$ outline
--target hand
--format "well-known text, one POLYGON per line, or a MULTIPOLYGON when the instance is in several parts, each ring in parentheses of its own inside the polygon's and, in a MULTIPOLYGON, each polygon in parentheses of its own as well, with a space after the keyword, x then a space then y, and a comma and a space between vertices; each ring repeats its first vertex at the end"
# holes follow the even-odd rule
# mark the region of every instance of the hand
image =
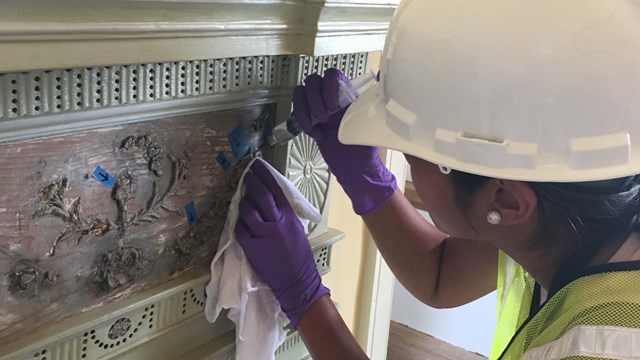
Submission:
POLYGON ((315 301, 330 291, 322 284, 307 236, 301 223, 276 180, 261 161, 255 161, 250 170, 245 175, 244 181, 246 193, 239 203, 239 216, 235 231, 237 239, 251 265, 264 282, 269 285, 279 302, 283 311, 289 318, 294 330, 300 318, 315 301))
POLYGON ((305 79, 305 85, 300 85, 294 89, 293 98, 293 110, 292 114, 302 129, 315 140, 328 166, 351 200, 355 212, 361 216, 374 210, 384 203, 395 191, 397 187, 395 178, 382 162, 377 148, 368 146, 352 145, 347 145, 340 143, 337 136, 339 127, 347 107, 339 110, 338 99, 339 80, 349 83, 349 79, 337 69, 332 68, 326 70, 323 78, 316 74, 312 74, 305 79))

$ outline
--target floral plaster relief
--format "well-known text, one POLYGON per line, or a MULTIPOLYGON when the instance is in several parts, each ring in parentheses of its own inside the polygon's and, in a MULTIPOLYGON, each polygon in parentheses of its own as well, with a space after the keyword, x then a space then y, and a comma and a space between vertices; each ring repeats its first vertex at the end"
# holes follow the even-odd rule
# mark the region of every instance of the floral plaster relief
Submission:
MULTIPOLYGON (((236 109, 177 117, 8 143, 0 143, 0 175, 4 188, 0 197, 0 344, 15 339, 25 332, 102 305, 130 292, 151 288, 177 276, 206 273, 224 223, 229 202, 244 167, 274 123, 275 105, 256 105, 236 109), (251 149, 237 158, 227 135, 241 126, 251 149), (221 154, 228 162, 224 168, 219 161, 221 154), (195 212, 188 212, 185 206, 191 203, 195 212)), ((271 160, 270 149, 263 149, 261 156, 271 160)))

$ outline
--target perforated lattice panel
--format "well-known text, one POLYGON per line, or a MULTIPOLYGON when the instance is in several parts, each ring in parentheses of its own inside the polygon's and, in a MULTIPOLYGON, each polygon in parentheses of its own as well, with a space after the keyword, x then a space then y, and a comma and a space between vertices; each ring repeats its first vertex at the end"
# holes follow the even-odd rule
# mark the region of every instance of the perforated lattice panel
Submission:
POLYGON ((320 274, 323 275, 330 271, 330 263, 331 247, 324 247, 314 252, 314 254, 316 265, 320 274))
POLYGON ((355 53, 351 54, 343 54, 322 56, 310 57, 302 57, 302 63, 300 68, 299 79, 301 82, 307 76, 314 73, 321 74, 328 68, 336 68, 342 71, 348 78, 353 79, 365 72, 367 64, 367 53, 355 53))
POLYGON ((21 73, 0 73, 0 121, 47 114, 77 111, 156 101, 249 90, 276 88, 288 81, 290 60, 285 56, 254 56, 250 57, 162 63, 142 64, 36 71, 21 73))
MULTIPOLYGON (((293 85, 290 71, 295 56, 255 56, 250 57, 157 63, 44 70, 16 73, 0 73, 0 121, 43 115, 95 109, 156 101, 232 92, 274 88, 293 85)), ((356 53, 313 57, 298 57, 301 63, 296 77, 300 83, 310 73, 321 73, 327 68, 335 66, 351 78, 355 78, 366 70, 367 53, 356 53)))

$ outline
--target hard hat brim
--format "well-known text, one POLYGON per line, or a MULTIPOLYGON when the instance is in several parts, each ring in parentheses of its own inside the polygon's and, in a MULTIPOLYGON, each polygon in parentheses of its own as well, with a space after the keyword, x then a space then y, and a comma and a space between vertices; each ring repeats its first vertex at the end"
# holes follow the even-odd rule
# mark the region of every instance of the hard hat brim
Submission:
POLYGON ((378 83, 370 88, 354 101, 348 109, 343 118, 339 129, 338 136, 339 141, 344 144, 374 146, 399 151, 405 154, 412 155, 430 161, 434 161, 423 150, 398 134, 386 125, 386 103, 378 87, 381 85, 378 83))
POLYGON ((638 174, 637 169, 640 165, 637 160, 640 156, 636 149, 632 149, 630 156, 631 161, 603 169, 598 167, 578 169, 562 163, 525 169, 506 166, 496 166, 492 167, 475 164, 441 154, 433 150, 433 140, 426 138, 418 142, 410 140, 400 135, 389 126, 387 120, 387 103, 379 88, 380 84, 376 84, 365 92, 357 99, 352 104, 344 115, 338 134, 339 141, 344 144, 374 146, 394 150, 423 159, 443 167, 479 175, 503 179, 542 182, 579 182, 613 179, 638 174))
POLYGON ((339 141, 344 144, 373 146, 387 148, 403 152, 410 153, 409 145, 405 140, 389 129, 386 125, 386 112, 384 99, 380 96, 378 92, 380 84, 376 84, 370 88, 354 101, 348 109, 343 118, 339 129, 338 136, 339 141))

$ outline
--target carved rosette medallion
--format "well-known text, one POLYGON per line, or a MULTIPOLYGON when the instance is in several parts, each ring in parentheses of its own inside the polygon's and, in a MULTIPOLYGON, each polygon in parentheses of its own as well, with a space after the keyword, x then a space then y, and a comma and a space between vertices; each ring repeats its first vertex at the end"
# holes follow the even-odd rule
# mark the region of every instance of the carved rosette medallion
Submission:
MULTIPOLYGON (((301 134, 291 141, 290 151, 287 169, 287 176, 298 189, 320 213, 324 213, 324 208, 327 202, 330 174, 328 166, 324 160, 314 140, 305 134, 301 134)), ((317 224, 311 224, 308 230, 310 233, 314 230, 317 224)))
POLYGON ((107 335, 110 340, 116 340, 126 335, 132 327, 132 321, 128 318, 122 318, 118 319, 108 330, 108 335, 107 335))

